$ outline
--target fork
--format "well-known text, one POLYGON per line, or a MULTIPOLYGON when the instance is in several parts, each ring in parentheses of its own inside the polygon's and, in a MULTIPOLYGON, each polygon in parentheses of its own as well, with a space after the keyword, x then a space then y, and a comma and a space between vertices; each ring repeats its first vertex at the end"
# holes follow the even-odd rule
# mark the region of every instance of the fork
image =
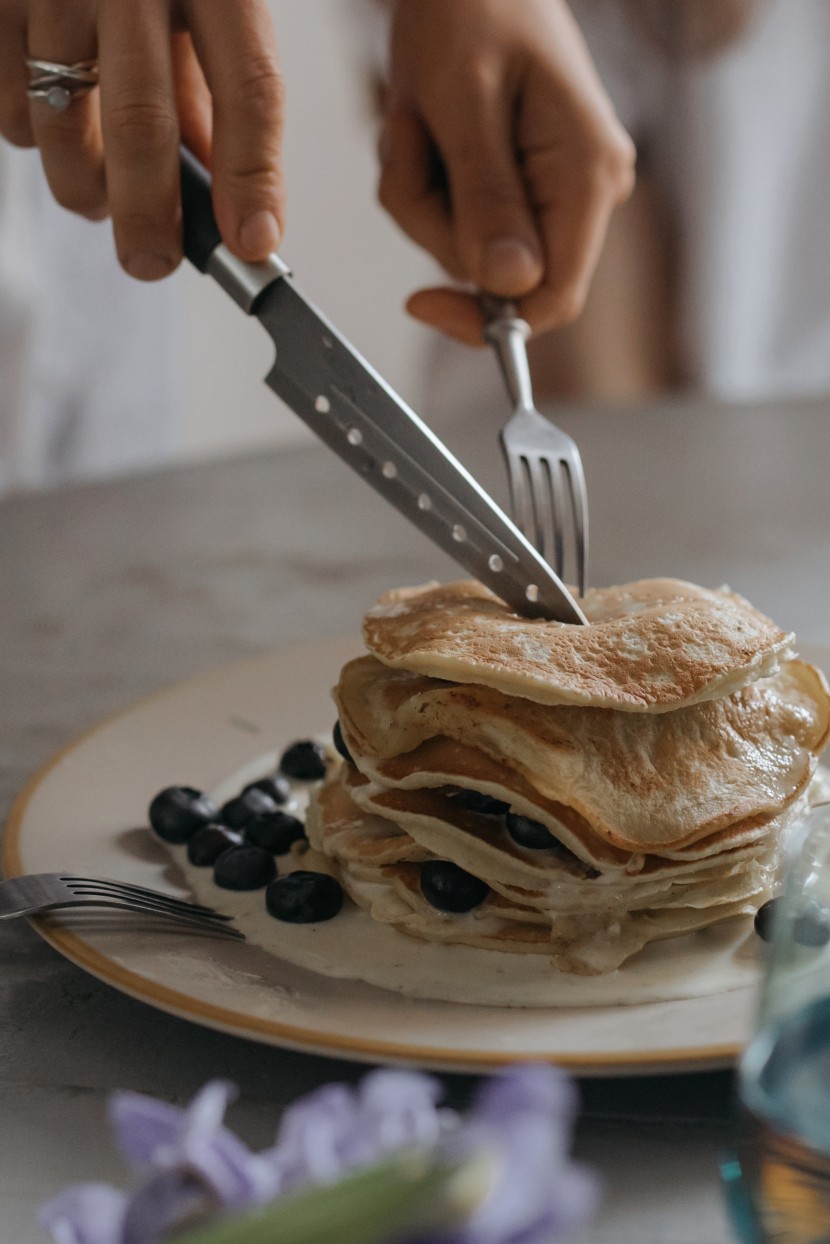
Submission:
POLYGON ((226 924, 231 918, 208 907, 188 902, 148 888, 106 879, 84 877, 69 873, 46 873, 18 877, 0 882, 0 920, 68 908, 107 908, 159 917, 191 928, 238 940, 244 940, 244 933, 226 924))
POLYGON ((564 579, 566 531, 569 527, 573 535, 573 555, 579 592, 584 597, 587 580, 588 540, 588 510, 586 485, 579 451, 573 439, 543 416, 534 406, 526 346, 531 327, 520 317, 513 302, 484 294, 479 298, 486 320, 484 337, 494 348, 515 411, 501 431, 500 439, 507 465, 511 504, 514 520, 521 531, 553 567, 560 579, 564 579))

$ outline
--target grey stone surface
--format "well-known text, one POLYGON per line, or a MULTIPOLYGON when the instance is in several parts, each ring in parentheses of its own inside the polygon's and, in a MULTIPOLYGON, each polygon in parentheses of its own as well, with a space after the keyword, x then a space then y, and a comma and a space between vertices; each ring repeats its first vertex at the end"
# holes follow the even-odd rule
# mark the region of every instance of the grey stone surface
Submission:
MULTIPOLYGON (((0 502, 0 687, 0 809, 4 815, 27 777, 74 734, 159 687, 275 645, 356 631, 363 609, 384 588, 454 573, 450 563, 325 451, 315 448, 190 467, 0 502)), ((594 583, 669 573, 715 586, 725 581, 812 643, 830 643, 830 524, 827 505, 830 452, 830 403, 744 409, 678 403, 645 411, 578 411, 559 417, 582 447, 591 496, 594 583)), ((25 925, 0 925, 0 1244, 25 1244, 42 1239, 34 1223, 34 1205, 69 1181, 118 1174, 103 1124, 106 1091, 119 1084, 183 1101, 209 1076, 220 1074, 238 1081, 243 1095, 233 1119, 252 1143, 267 1143, 284 1103, 322 1080, 360 1074, 349 1065, 256 1046, 156 1012, 99 984, 59 957, 25 925)), ((724 1244, 729 1238, 717 1182, 717 1159, 727 1139, 729 1077, 710 1075, 586 1084, 578 1152, 601 1168, 607 1186, 604 1208, 584 1244, 724 1244)), ((502 497, 501 464, 492 447, 493 420, 484 417, 455 433, 453 448, 502 497)), ((466 1081, 449 1081, 453 1096, 464 1096, 466 1081)))

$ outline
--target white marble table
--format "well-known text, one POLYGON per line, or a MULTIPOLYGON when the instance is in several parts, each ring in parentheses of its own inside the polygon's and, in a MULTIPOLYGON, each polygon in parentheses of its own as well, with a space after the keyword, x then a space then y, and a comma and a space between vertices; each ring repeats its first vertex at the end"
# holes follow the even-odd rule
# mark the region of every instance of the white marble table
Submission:
MULTIPOLYGON (((335 460, 316 448, 171 471, 0 503, 0 581, 4 595, 0 631, 0 809, 4 815, 21 784, 55 750, 93 722, 160 687, 243 656, 299 640, 355 632, 364 607, 387 586, 448 575, 452 566, 335 460)), ((581 443, 591 491, 594 583, 667 573, 714 585, 727 581, 808 642, 830 644, 830 523, 827 482, 830 459, 830 401, 760 409, 711 409, 683 403, 639 412, 577 412, 560 420, 581 443)), ((322 1080, 360 1074, 348 1065, 262 1047, 192 1026, 121 996, 64 961, 23 924, 0 926, 0 1241, 29 1244, 42 1239, 34 1224, 34 1206, 70 1180, 119 1176, 102 1123, 106 1093, 117 1084, 183 1101, 207 1078, 218 1073, 238 1081, 243 1095, 231 1118, 252 1143, 267 1143, 282 1105, 322 1080)), ((602 1212, 582 1244, 725 1244, 730 1238, 717 1183, 717 1160, 727 1135, 729 1075, 723 1074, 587 1083, 577 1149, 605 1175, 606 1195, 602 1212)), ((488 446, 496 425, 486 412, 476 425, 455 429, 447 440, 496 492, 502 491, 500 462, 488 446)), ((450 1080, 450 1093, 464 1095, 466 1080, 450 1080)))

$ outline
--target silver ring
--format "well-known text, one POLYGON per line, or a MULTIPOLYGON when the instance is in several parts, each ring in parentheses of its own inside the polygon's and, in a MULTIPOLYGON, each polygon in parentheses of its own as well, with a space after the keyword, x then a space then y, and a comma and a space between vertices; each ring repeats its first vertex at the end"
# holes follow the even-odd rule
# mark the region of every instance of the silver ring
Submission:
POLYGON ((69 65, 40 58, 27 58, 26 64, 31 76, 27 93, 30 98, 43 100, 53 110, 63 112, 69 107, 75 97, 82 95, 93 89, 98 83, 98 71, 97 62, 93 60, 82 61, 69 65))

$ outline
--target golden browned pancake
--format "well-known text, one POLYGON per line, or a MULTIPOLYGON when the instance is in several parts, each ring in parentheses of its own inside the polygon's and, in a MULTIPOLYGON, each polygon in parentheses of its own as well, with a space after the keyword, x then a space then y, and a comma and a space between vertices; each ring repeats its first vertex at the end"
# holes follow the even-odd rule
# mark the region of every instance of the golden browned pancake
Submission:
POLYGON ((823 676, 808 663, 789 659, 773 677, 752 683, 722 699, 706 701, 664 714, 636 714, 605 709, 544 706, 476 685, 457 685, 389 669, 369 656, 345 665, 335 696, 348 746, 362 770, 377 780, 412 786, 454 784, 471 789, 502 785, 566 824, 568 846, 596 863, 599 839, 622 852, 676 851, 756 818, 771 820, 806 788, 830 731, 830 696, 823 676), (407 758, 425 743, 442 737, 477 752, 478 756, 441 746, 407 766, 407 758))
POLYGON ((309 850, 340 875, 349 894, 377 921, 427 941, 546 956, 555 971, 586 974, 612 972, 651 941, 679 936, 757 909, 771 892, 782 837, 809 804, 819 754, 830 736, 830 692, 821 673, 789 652, 792 638, 726 588, 714 592, 675 580, 653 580, 589 592, 582 603, 591 625, 581 627, 521 618, 476 582, 408 589, 386 594, 365 618, 364 633, 371 654, 346 664, 334 693, 349 761, 330 771, 308 810, 309 850))
POLYGON ((655 579, 621 586, 589 590, 581 603, 591 626, 577 626, 518 616, 484 586, 473 581, 402 589, 384 594, 363 621, 367 649, 386 665, 461 683, 476 683, 544 704, 571 704, 638 712, 662 712, 729 694, 753 680, 771 675, 794 639, 728 589, 713 591, 673 579, 655 579))

